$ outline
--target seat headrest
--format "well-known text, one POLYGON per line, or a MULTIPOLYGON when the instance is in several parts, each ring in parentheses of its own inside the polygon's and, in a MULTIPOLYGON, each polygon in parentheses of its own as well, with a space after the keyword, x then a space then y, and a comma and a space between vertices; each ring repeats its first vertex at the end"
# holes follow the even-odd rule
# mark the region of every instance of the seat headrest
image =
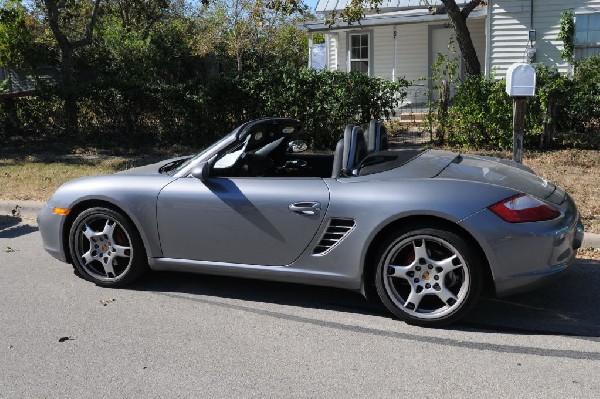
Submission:
POLYGON ((385 127, 381 121, 371 120, 369 126, 367 141, 367 149, 369 153, 373 152, 386 150, 389 146, 388 142, 387 131, 385 127))

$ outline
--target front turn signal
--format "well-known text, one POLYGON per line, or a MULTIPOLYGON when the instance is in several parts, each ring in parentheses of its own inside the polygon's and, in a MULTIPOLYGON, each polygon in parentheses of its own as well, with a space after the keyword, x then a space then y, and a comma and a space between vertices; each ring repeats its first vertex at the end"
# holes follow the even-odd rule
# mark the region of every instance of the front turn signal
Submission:
POLYGON ((54 208, 53 213, 59 215, 65 216, 69 214, 71 210, 66 208, 54 208))

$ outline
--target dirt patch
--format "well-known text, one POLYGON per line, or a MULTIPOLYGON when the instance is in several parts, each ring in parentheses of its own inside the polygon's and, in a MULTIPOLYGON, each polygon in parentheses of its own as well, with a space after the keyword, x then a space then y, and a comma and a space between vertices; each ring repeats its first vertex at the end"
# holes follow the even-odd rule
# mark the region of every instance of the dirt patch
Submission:
POLYGON ((600 249, 598 248, 580 248, 577 254, 577 258, 584 259, 600 260, 600 249))

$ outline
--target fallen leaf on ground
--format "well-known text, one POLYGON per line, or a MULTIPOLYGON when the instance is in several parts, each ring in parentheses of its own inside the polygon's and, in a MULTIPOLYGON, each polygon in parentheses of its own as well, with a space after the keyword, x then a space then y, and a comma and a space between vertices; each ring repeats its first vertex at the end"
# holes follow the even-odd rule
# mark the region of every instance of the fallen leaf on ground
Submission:
POLYGON ((99 301, 101 302, 103 306, 107 306, 107 304, 113 302, 117 300, 114 298, 110 299, 104 299, 99 301))
POLYGON ((69 336, 65 336, 60 338, 59 337, 59 342, 61 342, 61 343, 69 340, 73 340, 76 338, 69 336))
POLYGON ((5 250, 5 252, 9 253, 16 252, 16 250, 10 247, 6 247, 5 250))

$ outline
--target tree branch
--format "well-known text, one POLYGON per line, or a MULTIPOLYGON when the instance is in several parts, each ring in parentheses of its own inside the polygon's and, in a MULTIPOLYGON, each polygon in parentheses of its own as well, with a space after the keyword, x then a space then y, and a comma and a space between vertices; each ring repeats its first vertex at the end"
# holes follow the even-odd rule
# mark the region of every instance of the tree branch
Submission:
POLYGON ((91 44, 93 39, 93 32, 95 25, 97 21, 97 17, 99 6, 102 0, 95 0, 94 7, 92 13, 91 20, 86 29, 86 34, 84 38, 78 41, 71 43, 73 49, 87 45, 91 44))
POLYGON ((60 48, 70 47, 70 43, 67 37, 63 33, 60 29, 58 21, 59 13, 56 1, 54 0, 44 0, 44 3, 48 11, 48 19, 49 25, 58 43, 60 48))
POLYGON ((469 3, 464 6, 461 12, 466 19, 474 9, 478 6, 484 2, 481 0, 471 0, 469 3))

